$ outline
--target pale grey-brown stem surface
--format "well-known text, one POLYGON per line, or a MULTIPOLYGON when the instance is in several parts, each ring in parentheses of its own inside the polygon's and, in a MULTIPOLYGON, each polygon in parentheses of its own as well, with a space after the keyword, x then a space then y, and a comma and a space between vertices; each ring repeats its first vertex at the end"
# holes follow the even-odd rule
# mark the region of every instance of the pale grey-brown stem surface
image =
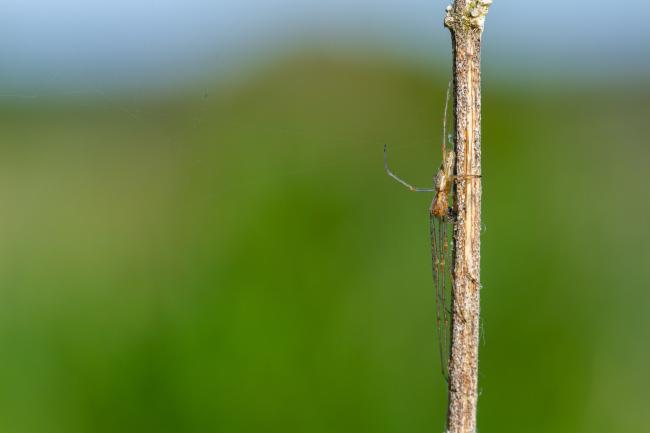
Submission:
POLYGON ((481 41, 485 17, 492 0, 456 0, 447 10, 445 24, 451 31, 453 48, 454 68, 455 138, 457 184, 454 204, 457 217, 454 230, 453 298, 452 313, 451 348, 449 367, 449 395, 447 425, 448 433, 475 433, 478 390, 478 362, 480 306, 480 243, 481 221, 481 178, 477 176, 481 174, 481 80, 480 57, 481 41))

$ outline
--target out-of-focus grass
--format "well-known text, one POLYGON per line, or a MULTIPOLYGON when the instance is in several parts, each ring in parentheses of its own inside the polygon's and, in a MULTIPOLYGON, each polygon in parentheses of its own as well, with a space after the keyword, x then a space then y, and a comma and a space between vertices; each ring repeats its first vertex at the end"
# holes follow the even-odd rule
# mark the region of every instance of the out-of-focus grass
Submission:
MULTIPOLYGON (((382 145, 389 142, 394 169, 417 184, 428 184, 437 165, 445 77, 382 60, 353 61, 328 58, 300 58, 261 73, 259 77, 202 102, 162 103, 133 109, 135 116, 104 104, 82 109, 73 105, 0 109, 0 432, 323 432, 442 432, 445 412, 445 384, 438 371, 426 212, 430 196, 409 194, 382 173, 382 145)), ((481 349, 480 431, 575 432, 643 431, 650 422, 647 407, 650 320, 646 312, 649 303, 648 150, 650 91, 618 95, 603 89, 568 92, 561 87, 518 92, 492 86, 486 76, 484 99, 483 345, 481 349)))

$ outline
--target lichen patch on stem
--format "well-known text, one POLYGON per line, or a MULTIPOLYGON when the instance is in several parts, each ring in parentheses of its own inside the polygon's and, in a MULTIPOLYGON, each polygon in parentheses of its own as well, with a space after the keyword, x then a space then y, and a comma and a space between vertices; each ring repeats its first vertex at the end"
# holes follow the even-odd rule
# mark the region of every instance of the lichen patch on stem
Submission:
POLYGON ((485 22, 485 18, 489 9, 493 2, 492 0, 474 0, 467 2, 457 2, 453 5, 448 5, 446 9, 446 14, 444 22, 446 27, 451 28, 459 26, 479 29, 483 31, 485 22), (466 3, 463 5, 459 5, 459 3, 466 3))

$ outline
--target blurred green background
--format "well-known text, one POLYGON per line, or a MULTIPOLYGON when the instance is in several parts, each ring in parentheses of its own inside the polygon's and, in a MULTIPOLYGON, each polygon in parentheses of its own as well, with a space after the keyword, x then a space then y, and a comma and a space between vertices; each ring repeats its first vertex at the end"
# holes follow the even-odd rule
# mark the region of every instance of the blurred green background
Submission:
MULTIPOLYGON (((391 145, 394 170, 418 184, 427 185, 439 163, 439 141, 449 59, 430 66, 389 54, 354 54, 315 49, 263 61, 238 80, 215 80, 212 86, 135 99, 129 93, 61 98, 5 99, 0 111, 0 433, 222 432, 226 433, 443 432, 446 407, 446 385, 441 375, 434 336, 435 312, 430 265, 427 210, 432 197, 408 193, 383 173, 382 145, 391 145)), ((649 243, 650 80, 579 82, 566 79, 515 82, 502 75, 485 73, 483 101, 483 171, 482 340, 480 356, 479 430, 483 432, 641 432, 650 430, 650 388, 649 243)))

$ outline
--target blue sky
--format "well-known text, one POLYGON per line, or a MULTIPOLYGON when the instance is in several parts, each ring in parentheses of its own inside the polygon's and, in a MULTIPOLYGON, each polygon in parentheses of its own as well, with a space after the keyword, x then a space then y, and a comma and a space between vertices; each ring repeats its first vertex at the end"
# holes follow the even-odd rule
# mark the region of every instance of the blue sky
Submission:
MULTIPOLYGON (((139 81, 176 78, 215 69, 235 69, 258 57, 263 57, 309 40, 334 46, 366 44, 421 58, 434 58, 448 52, 449 37, 441 25, 445 2, 438 0, 217 0, 3 0, 0 10, 0 85, 77 82, 81 76, 99 80, 106 78, 139 81)), ((577 73, 647 76, 650 72, 650 1, 629 0, 624 11, 614 2, 550 0, 539 2, 516 0, 495 0, 487 22, 484 60, 493 68, 514 74, 527 74, 532 70, 560 74, 566 71, 577 73)))

